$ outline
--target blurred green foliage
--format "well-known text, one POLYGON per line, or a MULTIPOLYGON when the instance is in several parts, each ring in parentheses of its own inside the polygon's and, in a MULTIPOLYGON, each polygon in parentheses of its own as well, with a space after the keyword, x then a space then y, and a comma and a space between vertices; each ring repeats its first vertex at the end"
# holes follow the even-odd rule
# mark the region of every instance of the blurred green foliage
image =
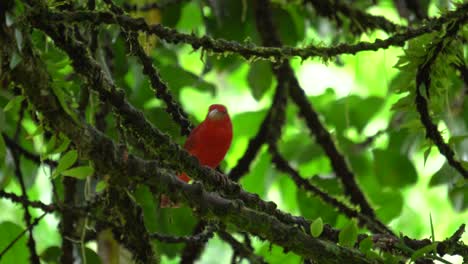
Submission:
MULTIPOLYGON (((468 218, 468 184, 444 160, 426 138, 414 105, 415 73, 432 43, 442 37, 438 31, 410 41, 407 48, 395 48, 338 57, 325 64, 318 59, 302 61, 294 58, 291 62, 302 86, 356 175, 358 182, 376 210, 378 217, 395 231, 415 238, 430 237, 429 213, 433 216, 436 239, 444 239, 468 218), (368 144, 362 143, 381 130, 385 131, 368 144)), ((234 126, 234 141, 222 167, 228 172, 247 149, 248 140, 255 135, 271 103, 275 80, 268 61, 248 62, 235 55, 193 51, 188 46, 167 44, 158 39, 148 39, 154 47, 149 50, 155 66, 176 100, 180 101, 194 123, 202 121, 210 103, 222 103, 228 106, 234 126)), ((146 16, 147 21, 173 27, 179 31, 248 43, 261 44, 254 22, 255 16, 250 1, 227 0, 223 1, 174 1, 163 8, 157 16, 138 11, 134 16, 146 16)), ((275 201, 282 210, 314 220, 320 218, 327 224, 343 229, 339 244, 350 245, 356 240, 357 226, 317 198, 297 188, 288 176, 276 170, 266 149, 262 149, 248 172, 240 182, 247 191, 259 194, 263 199, 275 201)), ((149 120, 179 143, 184 142, 178 127, 164 110, 164 104, 155 98, 149 82, 136 58, 126 53, 125 43, 116 26, 103 26, 97 29, 99 42, 95 56, 114 82, 124 89, 131 103, 142 111, 149 120)), ((450 65, 462 61, 467 62, 467 47, 457 41, 435 63, 430 107, 443 135, 461 158, 468 154, 467 125, 468 116, 467 105, 460 96, 467 88, 450 65)), ((291 46, 310 44, 331 45, 386 37, 382 30, 357 36, 339 28, 316 14, 309 6, 298 1, 273 1, 275 21, 284 44, 291 46)), ((281 152, 301 173, 330 194, 344 201, 343 190, 335 176, 327 158, 298 115, 297 107, 289 103, 287 110, 287 121, 279 146, 281 152)), ((73 71, 69 58, 41 32, 32 30, 33 45, 46 64, 52 80, 54 91, 63 107, 76 119, 81 90, 85 84, 73 71)), ((45 130, 35 116, 31 116, 32 107, 27 105, 17 143, 39 156, 59 161, 58 171, 67 169, 76 161, 76 157, 66 157, 67 139, 45 130)), ((133 195, 144 211, 145 223, 149 231, 178 235, 188 235, 197 221, 189 209, 160 209, 147 187, 140 187, 133 195)), ((53 201, 51 180, 52 172, 46 165, 39 166, 22 157, 21 163, 29 198, 47 203, 53 201)), ((55 263, 60 245, 57 215, 49 215, 34 230, 38 250, 44 263, 55 263)), ((26 102, 17 89, 5 89, 2 85, 0 93, 0 131, 10 136, 15 134, 22 102, 26 102)), ((22 207, 0 198, 0 251, 25 227, 22 207)), ((21 190, 14 174, 13 162, 0 139, 0 188, 17 193, 21 190)), ((254 243, 255 252, 263 256, 268 263, 299 263, 301 258, 255 238, 254 243)), ((232 252, 217 236, 208 243, 202 263, 218 263, 220 253, 227 262, 232 252)), ((26 237, 22 237, 4 257, 2 263, 27 263, 26 237)), ((154 242, 164 262, 175 263, 183 246, 154 242)), ((96 115, 106 108, 92 92, 85 116, 90 124, 96 125, 96 115)), ((370 12, 396 18, 398 12, 391 1, 381 1, 368 8, 370 12)), ((106 134, 118 140, 118 122, 110 111, 107 117, 106 134)), ((88 243, 86 250, 88 263, 99 263, 94 252, 96 244, 88 243)), ((18 19, 24 10, 23 4, 18 0, 13 18, 18 19)), ((430 1, 429 10, 437 10, 441 1, 430 1)), ((62 196, 60 179, 55 179, 56 191, 62 196)), ((369 1, 356 1, 357 6, 364 8, 369 1)), ((48 1, 51 6, 59 6, 61 1, 48 1)), ((132 4, 141 5, 147 1, 132 0, 132 4)), ((33 217, 39 216, 39 210, 31 210, 33 217)), ((468 37, 466 25, 462 31, 463 36, 468 37)), ((106 6, 98 0, 99 10, 106 6)))

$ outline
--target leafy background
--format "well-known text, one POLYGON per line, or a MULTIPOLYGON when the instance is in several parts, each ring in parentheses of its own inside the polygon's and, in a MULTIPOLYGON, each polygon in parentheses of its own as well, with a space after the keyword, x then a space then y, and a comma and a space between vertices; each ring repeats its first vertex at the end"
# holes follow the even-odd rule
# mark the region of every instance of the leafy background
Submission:
MULTIPOLYGON (((318 112, 358 177, 358 182, 376 209, 378 217, 392 229, 414 238, 428 238, 431 234, 430 215, 437 240, 447 238, 468 218, 468 187, 446 162, 435 147, 430 147, 411 101, 404 101, 412 84, 410 78, 414 78, 418 53, 426 42, 437 36, 428 35, 427 39, 419 38, 408 49, 394 48, 341 56, 327 60, 317 59, 291 59, 292 64, 301 85, 318 112), (411 69, 399 67, 404 60, 415 62, 411 69), (369 145, 361 143, 379 133, 369 145)), ((234 125, 234 141, 221 167, 227 171, 235 165, 246 149, 249 139, 254 136, 270 105, 276 81, 267 61, 247 61, 231 54, 213 54, 193 49, 186 45, 174 45, 140 34, 140 39, 175 98, 179 101, 195 123, 203 121, 209 104, 222 103, 228 107, 234 125)), ((252 8, 248 1, 201 1, 176 1, 159 10, 132 12, 133 16, 143 16, 148 23, 161 23, 186 33, 208 34, 214 37, 260 44, 252 8)), ((99 42, 97 56, 117 85, 124 88, 131 103, 144 112, 151 122, 170 135, 179 143, 183 142, 177 126, 164 111, 163 104, 157 99, 137 59, 126 54, 125 45, 117 27, 102 26, 98 28, 99 42)), ((270 155, 265 147, 260 151, 248 174, 239 181, 247 191, 259 194, 263 199, 275 201, 282 210, 311 219, 322 218, 324 222, 341 229, 350 221, 320 201, 298 189, 292 180, 272 166, 270 155)), ((275 21, 284 44, 295 46, 313 43, 325 46, 343 42, 352 42, 389 37, 384 31, 371 31, 366 34, 352 34, 348 19, 338 27, 335 22, 319 16, 310 6, 299 1, 273 1, 275 21)), ((335 196, 344 198, 326 156, 310 135, 303 120, 295 118, 299 109, 289 103, 287 110, 287 122, 279 144, 280 151, 303 175, 311 177, 311 181, 335 196)), ((466 126, 468 111, 454 103, 462 89, 467 87, 452 70, 439 79, 445 88, 435 97, 432 109, 438 110, 439 129, 462 158, 468 153, 466 126)), ((69 108, 77 109, 81 81, 75 76, 68 57, 38 30, 32 33, 35 47, 39 48, 54 82, 69 108)), ((142 187, 134 195, 145 211, 145 221, 149 230, 181 235, 189 234, 195 222, 187 208, 154 214, 155 205, 148 190, 142 187)), ((27 112, 20 125, 23 131, 17 143, 45 158, 60 159, 59 143, 53 144, 51 135, 42 130, 27 112)), ((38 166, 29 160, 21 157, 22 170, 30 199, 49 203, 53 201, 50 168, 45 165, 38 166)), ((56 259, 61 241, 57 215, 49 214, 34 230, 38 250, 44 263, 56 259)), ((0 198, 0 251, 25 227, 22 207, 0 198)), ((13 136, 23 100, 14 96, 14 90, 1 86, 0 93, 0 126, 3 133, 13 136)), ((398 24, 407 25, 408 20, 400 16, 393 1, 381 1, 373 5, 368 1, 355 1, 354 5, 372 14, 384 16, 398 24)), ((254 238, 255 251, 271 263, 299 263, 300 257, 254 238)), ((4 148, 0 166, 0 189, 20 194, 20 186, 14 175, 14 165, 10 154, 4 148)), ((228 263, 233 250, 216 236, 210 241, 200 263, 228 263)), ((25 236, 2 258, 2 263, 25 263, 29 260, 25 236)), ((159 244, 163 263, 177 263, 181 246, 159 244)), ((444 1, 421 1, 427 4, 427 11, 430 17, 438 15, 443 8, 454 6, 444 1)), ((101 111, 102 107, 94 97, 86 114, 89 123, 93 123, 93 112, 101 111)), ((114 116, 108 115, 106 133, 115 137, 117 133, 114 116)), ((90 242, 88 263, 98 263, 94 251, 97 244, 90 242)), ((22 2, 17 0, 16 17, 23 12, 22 2)), ((134 0, 126 4, 141 6, 147 2, 134 0)), ((31 214, 37 218, 42 212, 32 208, 31 214)), ((468 61, 465 47, 463 60, 468 61)), ((59 6, 61 1, 48 1, 59 6)), ((466 233, 461 240, 468 242, 466 233)), ((462 260, 453 256, 454 263, 462 260)))

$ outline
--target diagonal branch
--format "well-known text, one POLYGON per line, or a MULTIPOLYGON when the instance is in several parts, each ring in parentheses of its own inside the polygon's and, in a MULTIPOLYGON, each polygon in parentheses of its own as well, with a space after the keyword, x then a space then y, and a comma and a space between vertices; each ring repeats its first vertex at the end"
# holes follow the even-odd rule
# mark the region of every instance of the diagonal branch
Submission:
POLYGON ((33 153, 27 150, 20 145, 12 139, 6 134, 2 132, 1 136, 2 135, 7 147, 12 151, 16 151, 24 157, 36 163, 37 164, 41 164, 42 162, 48 165, 53 168, 57 166, 57 162, 49 159, 41 160, 40 156, 33 153))
POLYGON ((455 159, 455 154, 454 152, 447 143, 445 143, 436 125, 432 121, 429 112, 428 104, 426 99, 421 92, 422 87, 425 87, 428 98, 431 84, 431 79, 430 75, 432 67, 435 62, 437 57, 443 52, 445 47, 449 46, 449 43, 457 33, 464 20, 463 18, 455 22, 448 28, 446 33, 442 39, 437 44, 434 48, 433 52, 431 52, 425 63, 419 66, 416 76, 416 91, 415 102, 417 110, 419 113, 421 122, 424 126, 426 130, 426 137, 432 140, 438 148, 440 153, 445 156, 450 166, 457 170, 465 179, 468 179, 468 172, 459 161, 455 159), (448 42, 444 40, 449 38, 448 42))
POLYGON ((269 143, 269 151, 272 156, 272 161, 276 166, 280 170, 290 175, 292 179, 298 187, 307 191, 317 196, 324 202, 332 206, 345 215, 350 218, 357 218, 360 224, 366 226, 375 234, 381 233, 385 233, 394 236, 393 232, 390 229, 377 219, 372 219, 349 207, 335 198, 331 196, 317 187, 313 185, 306 179, 301 176, 298 171, 291 167, 287 160, 282 157, 278 150, 276 145, 269 143))
POLYGON ((229 174, 229 178, 234 181, 238 182, 242 176, 243 176, 248 172, 250 165, 255 158, 258 152, 262 146, 268 139, 276 141, 281 132, 281 129, 284 124, 285 102, 287 99, 287 90, 285 86, 285 80, 278 80, 278 82, 272 104, 267 114, 262 122, 256 135, 250 139, 247 149, 229 174))
MULTIPOLYGON (((188 116, 180 105, 175 100, 170 92, 170 90, 160 77, 159 74, 153 64, 151 59, 145 52, 138 40, 138 35, 122 28, 128 53, 134 53, 140 60, 143 66, 143 71, 149 78, 152 86, 155 91, 156 97, 163 100, 166 104, 166 112, 170 114, 174 121, 180 125, 182 135, 188 135, 193 128, 193 124, 189 121, 188 116)), ((114 4, 112 0, 104 0, 105 3, 109 5, 114 13, 119 15, 123 15, 124 11, 114 4)))
MULTIPOLYGON (((350 197, 353 203, 360 206, 363 213, 372 219, 375 219, 375 213, 357 184, 354 179, 354 175, 346 163, 344 158, 336 147, 329 133, 320 121, 318 114, 308 101, 304 91, 300 86, 296 78, 292 69, 288 63, 286 68, 280 73, 284 79, 288 80, 289 84, 289 92, 292 99, 300 109, 300 114, 305 118, 307 126, 316 138, 316 142, 319 144, 327 155, 336 174, 341 180, 344 186, 346 194, 350 197)), ((272 20, 272 16, 268 0, 260 0, 256 2, 257 28, 262 38, 264 44, 268 46, 281 46, 282 44, 277 34, 272 20)))

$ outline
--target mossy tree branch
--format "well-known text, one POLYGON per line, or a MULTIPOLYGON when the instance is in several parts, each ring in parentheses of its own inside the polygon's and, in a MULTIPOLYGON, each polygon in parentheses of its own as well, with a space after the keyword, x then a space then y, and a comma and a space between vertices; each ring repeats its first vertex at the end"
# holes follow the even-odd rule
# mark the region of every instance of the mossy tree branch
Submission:
POLYGON ((149 25, 141 18, 134 18, 124 15, 116 15, 110 12, 96 11, 73 11, 57 12, 49 11, 45 9, 38 10, 33 16, 40 16, 45 23, 49 23, 80 22, 98 24, 118 24, 124 29, 130 31, 139 31, 155 35, 168 43, 175 44, 190 44, 195 51, 200 48, 210 52, 226 54, 233 53, 238 54, 246 59, 269 59, 279 61, 292 57, 298 57, 303 60, 318 57, 327 60, 332 57, 343 54, 355 54, 362 51, 375 51, 393 46, 402 46, 409 40, 434 31, 440 30, 442 26, 453 19, 460 19, 468 17, 468 4, 462 4, 455 11, 451 11, 438 18, 430 20, 424 25, 418 28, 410 29, 394 34, 386 39, 378 39, 373 42, 362 41, 355 44, 345 44, 345 43, 330 47, 326 47, 310 45, 302 48, 294 47, 276 47, 269 45, 261 46, 257 46, 251 43, 245 44, 221 39, 217 39, 207 36, 199 37, 193 34, 181 33, 174 29, 166 27, 160 24, 154 25, 149 25))

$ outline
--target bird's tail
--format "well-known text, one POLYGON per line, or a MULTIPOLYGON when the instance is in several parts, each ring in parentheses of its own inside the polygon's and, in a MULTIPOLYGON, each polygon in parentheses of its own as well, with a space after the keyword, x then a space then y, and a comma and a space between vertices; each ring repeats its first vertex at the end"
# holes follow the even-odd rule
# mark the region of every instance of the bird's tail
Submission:
MULTIPOLYGON (((160 208, 176 208, 180 207, 180 204, 172 202, 169 198, 169 197, 163 194, 160 197, 160 208)), ((183 181, 188 183, 188 182, 192 179, 185 174, 186 173, 182 173, 178 175, 179 179, 180 179, 183 181)))
POLYGON ((179 174, 178 178, 179 176, 179 180, 180 179, 183 181, 188 183, 191 179, 184 173, 180 173, 182 174, 179 174))

